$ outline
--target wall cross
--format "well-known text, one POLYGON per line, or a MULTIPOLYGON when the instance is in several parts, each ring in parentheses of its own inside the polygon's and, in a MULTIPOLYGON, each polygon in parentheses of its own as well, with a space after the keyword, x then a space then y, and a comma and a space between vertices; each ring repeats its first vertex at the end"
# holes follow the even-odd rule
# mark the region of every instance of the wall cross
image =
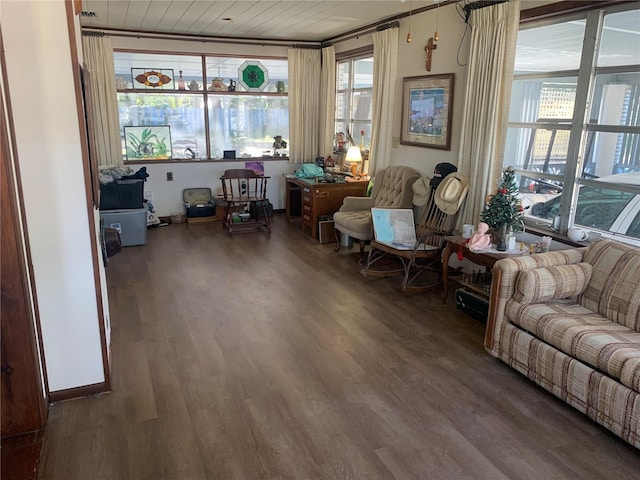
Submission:
POLYGON ((434 43, 433 38, 432 36, 430 39, 429 37, 427 44, 424 49, 426 53, 426 69, 427 71, 431 71, 431 67, 432 57, 433 50, 437 49, 437 44, 434 43))

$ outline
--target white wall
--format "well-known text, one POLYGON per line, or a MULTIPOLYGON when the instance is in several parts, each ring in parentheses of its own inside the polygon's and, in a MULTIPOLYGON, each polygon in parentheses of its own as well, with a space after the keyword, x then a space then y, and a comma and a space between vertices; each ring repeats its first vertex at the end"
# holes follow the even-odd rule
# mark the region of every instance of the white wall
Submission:
MULTIPOLYGON (((16 160, 13 155, 11 132, 9 130, 11 118, 9 116, 9 107, 3 72, 0 70, 0 93, 3 103, 3 107, 0 112, 7 127, 8 137, 5 139, 8 144, 7 150, 9 154, 7 158, 3 160, 7 165, 11 172, 12 188, 15 195, 19 191, 18 176, 16 170, 16 160)), ((34 332, 36 349, 37 354, 41 386, 41 391, 46 402, 47 390, 47 385, 44 376, 45 364, 40 347, 42 343, 39 330, 36 323, 37 318, 36 301, 31 288, 27 288, 25 293, 28 295, 28 307, 32 323, 30 331, 34 332)), ((17 201, 15 205, 16 211, 16 229, 19 233, 19 239, 20 261, 24 266, 29 265, 29 260, 27 248, 27 236, 26 227, 23 221, 22 213, 22 205, 17 201)), ((32 285, 31 270, 26 268, 24 272, 24 281, 25 285, 32 285)), ((0 24, 1 22, 2 7, 0 2, 0 24)))
MULTIPOLYGON (((214 196, 221 187, 220 178, 225 169, 244 168, 244 162, 206 162, 145 164, 149 177, 145 183, 145 192, 151 192, 153 205, 157 216, 164 216, 176 213, 186 213, 183 201, 183 189, 190 188, 210 187, 214 196), (173 172, 173 181, 167 181, 167 172, 173 172)), ((264 162, 265 176, 270 176, 267 185, 268 196, 275 209, 285 209, 285 188, 284 173, 293 173, 295 169, 301 166, 297 164, 289 164, 288 161, 269 160, 264 162)), ((142 165, 132 165, 132 168, 137 169, 142 165)))
MULTIPOLYGON (((463 40, 464 23, 455 10, 455 4, 439 7, 438 18, 440 40, 436 43, 438 48, 433 51, 431 71, 427 71, 425 66, 426 60, 424 48, 429 38, 434 36, 436 21, 436 9, 411 16, 411 29, 412 43, 405 43, 409 27, 409 18, 400 19, 398 59, 398 73, 396 83, 396 107, 393 136, 400 138, 402 99, 402 82, 404 77, 455 73, 454 101, 452 134, 450 151, 404 145, 399 144, 392 152, 392 164, 411 166, 424 175, 432 176, 434 168, 438 163, 447 162, 457 165, 459 148, 466 77, 466 66, 458 65, 458 49, 460 50, 459 59, 462 64, 467 64, 470 31, 463 40)), ((348 51, 372 43, 370 33, 336 45, 336 52, 348 51)))
POLYGON ((79 128, 64 1, 31 2, 2 0, 2 30, 25 209, 27 220, 50 392, 103 382, 104 378, 91 244, 94 240, 88 221, 79 128))

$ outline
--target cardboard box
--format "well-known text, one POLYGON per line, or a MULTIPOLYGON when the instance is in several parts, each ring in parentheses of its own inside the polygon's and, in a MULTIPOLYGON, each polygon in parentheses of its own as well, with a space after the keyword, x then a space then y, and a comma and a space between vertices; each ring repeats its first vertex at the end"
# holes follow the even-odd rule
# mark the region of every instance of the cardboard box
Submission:
POLYGON ((328 243, 333 243, 336 241, 335 234, 334 226, 334 222, 332 221, 319 221, 319 241, 321 244, 328 243))

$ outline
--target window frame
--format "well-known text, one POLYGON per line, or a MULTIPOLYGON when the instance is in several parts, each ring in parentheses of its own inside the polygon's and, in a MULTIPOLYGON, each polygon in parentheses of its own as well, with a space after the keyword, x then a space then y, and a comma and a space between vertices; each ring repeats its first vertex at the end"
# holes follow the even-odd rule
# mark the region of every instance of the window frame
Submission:
MULTIPOLYGON (((171 96, 184 95, 201 97, 203 104, 203 118, 206 158, 203 151, 200 158, 173 158, 162 160, 149 159, 139 160, 129 160, 123 154, 123 165, 158 163, 187 163, 197 161, 201 162, 262 160, 288 160, 288 156, 260 156, 225 158, 222 151, 220 156, 215 156, 216 151, 212 151, 210 108, 211 100, 232 96, 238 97, 247 96, 256 98, 269 97, 288 99, 288 88, 283 92, 259 91, 218 91, 208 90, 208 86, 214 78, 207 77, 207 59, 212 58, 237 58, 247 60, 275 60, 287 62, 287 57, 277 56, 256 56, 250 55, 189 52, 183 52, 114 48, 114 54, 122 53, 148 55, 150 64, 154 55, 198 57, 201 68, 201 74, 202 84, 200 90, 189 90, 188 81, 186 90, 177 89, 178 70, 174 70, 174 89, 161 89, 157 90, 136 88, 120 88, 116 85, 116 95, 123 94, 131 94, 149 96, 156 96, 160 95, 171 96)), ((122 136, 124 125, 119 123, 119 131, 122 136)), ((284 132, 288 141, 289 132, 284 132)), ((120 105, 118 101, 118 111, 120 105)))
MULTIPOLYGON (((354 124, 369 126, 369 139, 370 139, 373 111, 369 119, 358 119, 354 118, 353 97, 355 93, 369 93, 373 98, 373 78, 371 87, 364 87, 358 88, 354 87, 355 70, 354 66, 357 61, 370 58, 373 64, 374 59, 373 48, 374 47, 370 46, 336 55, 336 63, 335 67, 336 75, 335 81, 336 85, 336 90, 334 120, 334 129, 336 133, 340 132, 340 125, 345 125, 348 129, 356 145, 364 144, 366 135, 362 138, 358 139, 354 128, 354 124), (349 63, 349 72, 348 87, 345 89, 339 89, 339 67, 341 63, 349 63), (346 99, 347 104, 345 110, 349 118, 344 118, 338 117, 339 108, 338 107, 339 98, 342 93, 346 99)), ((334 154, 345 153, 338 150, 336 142, 334 142, 334 154)))
MULTIPOLYGON (((589 135, 594 136, 598 133, 625 133, 640 134, 640 127, 619 125, 598 124, 590 121, 590 110, 594 101, 594 93, 597 75, 612 73, 640 73, 640 65, 624 65, 601 67, 597 66, 600 42, 602 37, 605 15, 615 13, 638 9, 637 5, 620 4, 616 5, 600 5, 595 8, 577 13, 571 13, 538 20, 528 19, 520 24, 520 31, 578 20, 585 20, 584 40, 581 52, 579 68, 574 70, 514 73, 513 82, 530 79, 542 78, 546 80, 563 77, 573 77, 577 79, 572 119, 570 123, 562 123, 538 121, 534 122, 515 122, 509 119, 508 128, 520 128, 563 130, 569 132, 569 137, 563 174, 554 174, 516 168, 517 173, 526 177, 563 182, 562 199, 570 198, 570 202, 562 201, 559 209, 560 221, 558 227, 559 232, 566 232, 574 223, 580 187, 589 185, 631 192, 640 194, 640 187, 627 186, 601 181, 595 182, 583 176, 582 171, 587 158, 586 148, 589 135)), ((526 217, 525 222, 529 225, 551 224, 550 221, 534 217, 526 217)), ((606 236, 625 235, 611 232, 603 232, 606 236)), ((508 164, 507 152, 505 150, 504 167, 508 164)))

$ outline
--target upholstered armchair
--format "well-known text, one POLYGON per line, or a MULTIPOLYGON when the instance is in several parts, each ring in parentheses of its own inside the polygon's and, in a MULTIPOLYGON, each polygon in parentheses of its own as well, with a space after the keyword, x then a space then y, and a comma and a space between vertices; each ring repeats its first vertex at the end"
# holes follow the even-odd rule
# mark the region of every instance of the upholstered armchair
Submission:
POLYGON ((374 236, 371 212, 371 207, 400 208, 411 208, 413 196, 412 184, 420 177, 419 173, 412 168, 404 166, 394 166, 379 170, 375 176, 371 197, 346 197, 340 210, 333 215, 337 243, 335 251, 340 249, 340 233, 345 234, 359 241, 361 258, 364 258, 364 247, 374 236))

